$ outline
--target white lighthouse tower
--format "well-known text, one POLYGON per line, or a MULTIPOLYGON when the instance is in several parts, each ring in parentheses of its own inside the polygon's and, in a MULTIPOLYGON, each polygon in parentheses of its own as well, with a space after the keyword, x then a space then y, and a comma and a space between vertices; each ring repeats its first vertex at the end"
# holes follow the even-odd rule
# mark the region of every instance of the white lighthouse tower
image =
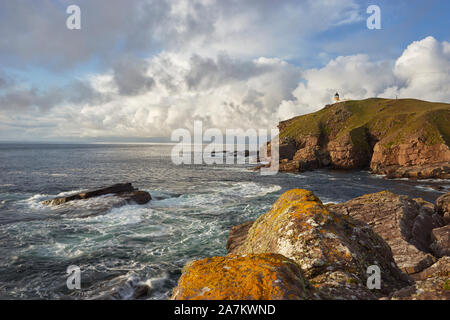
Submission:
POLYGON ((340 97, 338 93, 336 92, 335 96, 334 94, 334 99, 333 99, 335 103, 340 101, 340 97))

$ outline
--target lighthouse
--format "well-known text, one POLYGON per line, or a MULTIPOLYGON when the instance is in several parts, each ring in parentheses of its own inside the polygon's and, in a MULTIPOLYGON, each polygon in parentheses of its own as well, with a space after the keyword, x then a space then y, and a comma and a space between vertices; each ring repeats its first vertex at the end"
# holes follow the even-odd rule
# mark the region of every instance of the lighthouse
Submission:
POLYGON ((334 102, 339 102, 340 101, 340 97, 338 93, 336 91, 336 94, 334 96, 334 102))

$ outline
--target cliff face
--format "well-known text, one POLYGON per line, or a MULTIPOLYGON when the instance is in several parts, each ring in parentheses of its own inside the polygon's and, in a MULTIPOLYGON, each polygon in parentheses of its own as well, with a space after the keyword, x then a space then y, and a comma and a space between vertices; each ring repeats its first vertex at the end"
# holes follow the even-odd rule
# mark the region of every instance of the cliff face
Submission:
MULTIPOLYGON (((450 104, 428 102, 410 99, 393 100, 373 98, 359 101, 348 101, 326 106, 323 110, 314 113, 297 117, 280 123, 280 171, 296 172, 330 166, 339 169, 356 169, 370 167, 373 173, 385 174, 391 177, 430 178, 450 178, 450 104)), ((270 155, 270 144, 268 150, 270 155)))

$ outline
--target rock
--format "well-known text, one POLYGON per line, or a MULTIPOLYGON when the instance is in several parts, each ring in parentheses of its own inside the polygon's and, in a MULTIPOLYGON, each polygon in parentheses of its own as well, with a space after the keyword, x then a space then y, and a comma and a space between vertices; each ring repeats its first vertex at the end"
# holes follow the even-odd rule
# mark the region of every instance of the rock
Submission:
POLYGON ((333 140, 328 143, 328 150, 331 161, 331 166, 337 169, 358 169, 368 167, 370 162, 370 158, 372 154, 368 142, 367 134, 363 128, 358 128, 351 131, 347 134, 333 140))
POLYGON ((131 203, 134 202, 138 204, 142 205, 147 203, 152 199, 151 196, 148 192, 144 191, 135 191, 130 193, 118 194, 119 197, 124 198, 127 202, 131 203))
POLYGON ((304 276, 299 266, 292 261, 281 255, 273 254, 259 254, 242 257, 233 255, 225 257, 214 257, 196 261, 185 267, 171 298, 173 300, 275 300, 312 299, 314 290, 304 276))
POLYGON ((144 204, 150 201, 151 197, 149 193, 144 191, 140 191, 134 188, 131 183, 124 183, 122 184, 115 184, 115 185, 99 189, 87 191, 63 197, 60 197, 43 201, 42 203, 46 205, 52 205, 54 206, 63 204, 71 201, 78 200, 84 200, 105 195, 112 194, 119 197, 124 199, 127 202, 135 202, 139 204, 144 204))
POLYGON ((432 243, 430 246, 431 251, 433 252, 435 256, 440 257, 446 256, 450 256, 450 225, 446 225, 446 226, 439 228, 433 229, 432 232, 432 243))
POLYGON ((242 224, 232 227, 227 240, 226 247, 228 253, 233 253, 235 249, 241 245, 245 240, 249 229, 252 225, 254 221, 249 221, 242 224))
POLYGON ((281 140, 279 143, 279 159, 281 160, 285 159, 292 160, 297 150, 295 141, 290 139, 285 139, 287 140, 281 140))
POLYGON ((425 137, 420 134, 400 144, 392 146, 387 146, 384 142, 379 142, 375 145, 371 165, 372 170, 376 173, 383 173, 389 171, 391 176, 399 177, 418 178, 450 178, 450 148, 445 144, 436 144, 430 145, 425 137))
POLYGON ((233 152, 233 156, 236 157, 240 156, 249 157, 250 153, 249 150, 244 150, 243 152, 235 151, 233 152))
POLYGON ((414 285, 404 288, 389 295, 388 299, 397 300, 450 300, 450 257, 443 257, 437 262, 420 273, 413 276, 416 281, 414 285))
POLYGON ((148 295, 151 290, 150 286, 149 286, 146 284, 139 284, 135 289, 133 294, 132 299, 136 299, 140 298, 145 297, 148 295))
MULTIPOLYGON (((450 121, 450 104, 429 102, 412 99, 388 99, 372 98, 370 99, 346 101, 327 106, 316 112, 296 117, 279 123, 280 149, 280 160, 286 159, 300 161, 279 166, 281 171, 298 172, 304 170, 312 170, 328 166, 338 169, 358 169, 370 166, 372 173, 385 175, 389 178, 409 178, 414 179, 435 178, 450 179, 450 152, 448 131, 444 130, 450 121)), ((270 151, 270 144, 265 148, 270 151)))
POLYGON ((444 195, 440 196, 436 201, 436 210, 438 214, 439 214, 443 217, 444 223, 445 224, 450 224, 450 192, 444 195))
POLYGON ((416 273, 424 269, 437 260, 430 254, 431 235, 431 231, 436 228, 442 226, 442 220, 439 215, 434 212, 434 205, 420 199, 411 199, 405 196, 399 196, 387 191, 378 193, 365 195, 361 197, 353 199, 345 203, 328 205, 328 209, 332 212, 350 216, 358 220, 368 223, 373 229, 377 233, 390 245, 395 260, 400 269, 409 274, 416 273))
POLYGON ((379 296, 408 285, 408 278, 397 267, 392 256, 391 250, 385 241, 379 236, 366 224, 344 215, 328 211, 319 199, 311 191, 295 189, 285 193, 278 199, 269 212, 259 217, 250 228, 244 242, 233 250, 236 254, 243 255, 247 254, 276 253, 281 254, 295 261, 304 271, 305 275, 318 290, 321 295, 336 299, 373 299, 379 296), (366 287, 367 275, 367 267, 377 265, 381 270, 383 277, 381 290, 372 292, 366 287))
POLYGON ((298 150, 295 154, 293 158, 294 161, 299 161, 299 167, 303 170, 310 170, 317 169, 321 167, 321 162, 319 158, 318 154, 320 150, 317 146, 315 147, 306 147, 298 150))
POLYGON ((293 160, 289 161, 288 159, 283 159, 279 164, 279 171, 297 173, 302 171, 301 164, 301 162, 297 160, 293 160))
POLYGON ((446 256, 441 258, 438 261, 432 265, 419 273, 412 275, 412 278, 416 281, 425 280, 434 276, 450 277, 450 257, 446 256))
POLYGON ((429 179, 433 178, 450 179, 450 166, 446 163, 436 163, 438 164, 433 164, 417 166, 411 166, 403 167, 398 165, 382 166, 377 164, 372 166, 371 169, 372 173, 386 175, 386 178, 391 179, 407 178, 416 179, 429 179))

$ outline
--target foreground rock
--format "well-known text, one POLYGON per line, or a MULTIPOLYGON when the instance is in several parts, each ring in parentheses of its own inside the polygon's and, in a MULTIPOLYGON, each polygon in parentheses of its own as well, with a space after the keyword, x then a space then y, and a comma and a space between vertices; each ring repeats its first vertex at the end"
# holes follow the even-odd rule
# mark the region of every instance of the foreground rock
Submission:
MULTIPOLYGON (((293 118, 279 123, 279 149, 280 171, 297 172, 325 167, 340 169, 351 169, 370 168, 373 173, 385 175, 389 178, 450 178, 450 150, 449 145, 450 137, 447 128, 450 121, 450 104, 429 102, 411 99, 401 99, 395 100, 374 98, 357 101, 346 101, 326 106, 317 112, 293 118)), ((269 143, 267 150, 270 155, 271 148, 269 143)))
POLYGON ((92 198, 110 194, 121 198, 128 203, 134 202, 138 204, 144 204, 150 201, 151 197, 149 193, 144 191, 140 191, 133 187, 131 183, 125 183, 121 184, 115 184, 115 185, 99 189, 87 191, 63 197, 60 197, 43 201, 42 203, 46 205, 52 205, 54 206, 63 204, 71 201, 78 200, 86 200, 92 198))
POLYGON ((444 195, 440 196, 436 201, 436 209, 437 213, 441 215, 443 219, 445 224, 450 224, 450 192, 444 195))
POLYGON ((420 273, 413 276, 415 280, 415 284, 401 289, 391 294, 388 298, 394 300, 450 300, 450 257, 442 257, 439 261, 420 273))
POLYGON ((244 243, 246 238, 247 238, 248 231, 252 225, 253 225, 254 221, 249 221, 242 224, 235 226, 233 226, 229 234, 226 245, 226 250, 227 248, 228 253, 235 253, 235 250, 244 243))
POLYGON ((432 242, 430 246, 430 248, 433 253, 436 257, 450 256, 450 225, 446 225, 446 226, 439 228, 433 229, 432 232, 431 238, 432 242))
POLYGON ((276 253, 281 254, 295 261, 302 269, 307 277, 316 288, 321 296, 336 299, 374 299, 408 285, 408 278, 399 270, 394 261, 391 250, 385 241, 372 230, 369 226, 350 217, 329 211, 313 193, 307 190, 295 189, 287 192, 280 197, 269 212, 259 217, 250 228, 244 242, 240 245, 228 245, 233 248, 233 252, 240 255, 267 253, 276 253), (370 291, 366 286, 367 276, 367 267, 377 265, 380 269, 383 277, 381 290, 370 291))
POLYGON ((398 266, 406 273, 411 274, 419 272, 431 265, 436 261, 432 254, 430 246, 433 242, 432 233, 433 229, 442 227, 443 223, 441 216, 435 212, 432 204, 419 199, 411 199, 405 196, 400 196, 387 191, 378 193, 365 195, 341 204, 333 204, 327 206, 330 211, 339 214, 346 215, 367 223, 372 227, 374 231, 382 237, 390 245, 395 260, 398 266))
POLYGON ((299 266, 292 261, 280 255, 274 254, 261 254, 259 255, 249 255, 244 257, 234 256, 208 258, 200 261, 196 261, 186 267, 170 299, 176 300, 275 300, 312 299, 314 290, 304 276, 299 266))

